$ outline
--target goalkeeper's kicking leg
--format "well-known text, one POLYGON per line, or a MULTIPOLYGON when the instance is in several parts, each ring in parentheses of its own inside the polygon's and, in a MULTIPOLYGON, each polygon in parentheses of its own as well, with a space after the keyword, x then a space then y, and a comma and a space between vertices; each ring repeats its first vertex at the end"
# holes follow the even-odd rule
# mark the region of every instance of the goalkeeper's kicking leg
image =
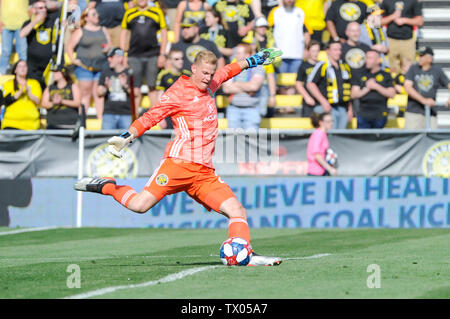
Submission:
MULTIPOLYGON (((145 213, 160 201, 161 196, 166 196, 160 194, 158 198, 147 189, 145 189, 139 193, 129 186, 125 185, 116 185, 115 180, 106 178, 85 178, 75 183, 75 190, 94 192, 112 196, 118 202, 130 210, 137 213, 145 213)), ((216 211, 225 216, 229 219, 228 228, 228 237, 239 237, 251 242, 249 227, 247 221, 247 213, 245 209, 233 194, 227 185, 223 183, 222 188, 219 192, 221 195, 215 196, 210 192, 205 198, 200 192, 195 195, 191 193, 190 189, 186 189, 189 195, 193 196, 195 199, 209 209, 211 206, 216 211), (217 196, 224 196, 229 198, 217 202, 217 196)), ((248 266, 265 266, 278 265, 282 262, 280 258, 263 256, 253 253, 248 266)))
POLYGON ((144 213, 146 212, 160 201, 152 194, 145 189, 139 193, 137 192, 131 187, 127 185, 116 185, 115 179, 107 178, 83 178, 75 184, 75 190, 81 191, 96 192, 105 195, 109 195, 126 208, 137 213, 144 213))

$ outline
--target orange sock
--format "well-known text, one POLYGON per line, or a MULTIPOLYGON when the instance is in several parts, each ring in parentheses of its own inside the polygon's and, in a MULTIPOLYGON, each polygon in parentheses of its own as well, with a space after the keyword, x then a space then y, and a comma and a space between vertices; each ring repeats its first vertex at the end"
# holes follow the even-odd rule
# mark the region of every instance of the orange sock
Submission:
POLYGON ((110 183, 104 185, 102 189, 102 193, 105 195, 109 195, 113 196, 114 199, 124 206, 128 208, 128 205, 132 198, 136 196, 138 194, 137 193, 134 189, 129 186, 125 185, 121 186, 110 183))
POLYGON ((235 237, 239 237, 245 239, 249 244, 250 242, 250 233, 248 224, 245 218, 239 217, 233 217, 229 219, 228 231, 229 237, 230 238, 235 237))

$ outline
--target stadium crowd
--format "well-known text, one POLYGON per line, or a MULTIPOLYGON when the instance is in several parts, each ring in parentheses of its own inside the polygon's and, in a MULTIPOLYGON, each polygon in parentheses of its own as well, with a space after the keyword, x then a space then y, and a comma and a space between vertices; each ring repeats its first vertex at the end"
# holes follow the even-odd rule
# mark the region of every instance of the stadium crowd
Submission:
MULTIPOLYGON (((407 129, 425 128, 425 106, 431 107, 431 128, 437 128, 435 107, 437 90, 441 87, 450 89, 449 81, 442 69, 433 64, 433 51, 431 47, 417 48, 416 31, 424 24, 421 0, 206 0, 77 0, 68 0, 67 19, 63 20, 62 0, 0 0, 0 22, 2 33, 0 72, 2 76, 2 99, 1 128, 26 130, 43 128, 52 129, 75 127, 83 105, 86 111, 93 108, 104 129, 127 129, 134 117, 158 101, 164 91, 183 75, 189 76, 191 66, 197 53, 207 48, 218 57, 218 66, 250 56, 262 48, 277 47, 283 51, 283 56, 271 65, 250 69, 224 84, 218 95, 227 107, 219 109, 219 115, 227 118, 228 128, 259 128, 264 117, 308 117, 325 112, 332 114, 333 128, 344 129, 356 117, 357 128, 382 128, 386 126, 389 112, 388 100, 398 94, 408 94, 408 103, 403 115, 407 129), (277 106, 277 96, 301 96, 301 108, 277 106), (283 83, 283 75, 296 74, 294 81, 283 83), (46 119, 46 126, 42 126, 42 112, 46 119), (143 105, 147 96, 150 105, 143 105)), ((160 122, 160 128, 173 128, 169 119, 160 122)), ((450 98, 445 105, 450 107, 450 98)))

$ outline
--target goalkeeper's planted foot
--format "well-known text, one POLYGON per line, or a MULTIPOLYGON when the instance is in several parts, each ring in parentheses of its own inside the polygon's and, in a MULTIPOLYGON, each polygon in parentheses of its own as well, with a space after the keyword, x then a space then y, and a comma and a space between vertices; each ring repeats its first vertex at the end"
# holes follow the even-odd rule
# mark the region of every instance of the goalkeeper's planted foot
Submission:
POLYGON ((253 252, 249 263, 248 266, 275 266, 281 264, 282 260, 278 257, 272 257, 264 256, 257 254, 253 252))
POLYGON ((78 191, 83 191, 101 193, 102 195, 102 190, 103 186, 109 183, 116 184, 116 183, 115 179, 111 178, 95 178, 85 177, 76 182, 74 186, 74 189, 78 191))

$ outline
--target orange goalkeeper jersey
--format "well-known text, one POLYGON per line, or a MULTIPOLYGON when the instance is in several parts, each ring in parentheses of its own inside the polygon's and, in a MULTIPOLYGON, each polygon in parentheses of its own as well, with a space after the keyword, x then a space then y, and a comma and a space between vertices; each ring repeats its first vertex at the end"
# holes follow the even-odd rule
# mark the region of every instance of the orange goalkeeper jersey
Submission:
POLYGON ((139 136, 168 116, 170 116, 173 123, 175 134, 174 139, 169 142, 165 150, 164 158, 176 158, 204 165, 212 168, 212 158, 215 148, 215 142, 218 135, 218 128, 217 109, 214 97, 215 93, 221 84, 241 72, 241 69, 238 63, 232 63, 227 65, 216 72, 212 80, 210 85, 206 91, 201 91, 191 82, 189 77, 183 75, 162 95, 160 100, 156 105, 152 107, 131 125, 137 130, 139 136))

